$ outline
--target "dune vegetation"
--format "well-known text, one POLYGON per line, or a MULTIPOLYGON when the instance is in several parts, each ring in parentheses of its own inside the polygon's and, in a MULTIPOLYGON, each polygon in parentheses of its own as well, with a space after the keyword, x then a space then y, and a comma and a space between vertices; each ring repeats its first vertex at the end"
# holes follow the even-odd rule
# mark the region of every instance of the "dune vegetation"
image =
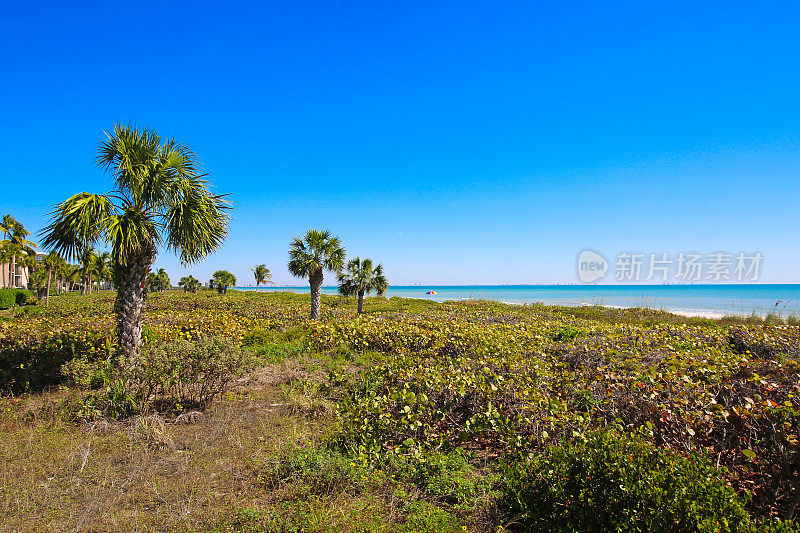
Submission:
POLYGON ((323 295, 319 321, 308 319, 309 295, 204 290, 147 293, 140 357, 119 366, 114 345, 114 293, 51 297, 50 305, 27 305, 0 314, 0 344, 2 487, 0 494, 0 530, 308 531, 486 531, 509 530, 564 531, 616 528, 634 531, 792 531, 799 498, 800 331, 794 326, 727 324, 652 311, 507 305, 485 302, 438 303, 407 299, 365 298, 361 315, 355 298, 323 295))

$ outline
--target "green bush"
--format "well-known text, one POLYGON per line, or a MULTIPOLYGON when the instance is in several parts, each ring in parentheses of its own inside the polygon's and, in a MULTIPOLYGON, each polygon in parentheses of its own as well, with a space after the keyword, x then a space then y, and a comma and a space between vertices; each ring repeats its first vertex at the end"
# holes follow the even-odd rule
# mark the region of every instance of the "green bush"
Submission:
POLYGON ((148 408, 180 410, 187 407, 206 407, 214 397, 224 391, 231 381, 251 368, 253 362, 252 357, 243 352, 233 340, 225 337, 202 337, 194 341, 180 340, 169 343, 158 343, 145 347, 136 361, 126 369, 126 379, 135 396, 148 408))
POLYGON ((566 326, 553 329, 549 333, 549 337, 556 342, 566 342, 574 340, 576 338, 586 336, 586 331, 580 328, 576 328, 571 326, 566 326))
POLYGON ((719 470, 701 456, 694 454, 683 456, 670 450, 660 449, 636 437, 607 432, 574 442, 550 446, 541 454, 505 468, 506 490, 502 505, 527 531, 606 531, 661 532, 684 531, 746 531, 751 527, 748 515, 744 508, 745 503, 721 477, 719 470))
POLYGON ((32 291, 17 289, 15 297, 15 302, 17 306, 25 306, 29 298, 35 297, 35 295, 32 291))
POLYGON ((113 343, 105 332, 86 329, 81 329, 70 332, 60 332, 39 339, 29 335, 18 335, 0 339, 0 388, 14 392, 40 390, 57 384, 63 380, 64 376, 74 377, 62 372, 62 366, 73 359, 78 358, 95 361, 101 358, 107 358, 113 349, 113 343))
POLYGON ((0 309, 6 309, 12 307, 15 303, 15 292, 10 289, 0 289, 0 309))
POLYGON ((70 419, 90 420, 102 417, 120 418, 148 411, 179 411, 191 408, 201 408, 206 406, 219 394, 223 392, 233 379, 241 375, 252 366, 252 357, 244 353, 232 340, 222 337, 204 337, 193 341, 183 340, 167 343, 159 340, 146 347, 138 358, 123 365, 115 361, 115 357, 100 359, 81 355, 71 359, 61 367, 62 374, 73 384, 87 391, 81 403, 71 410, 70 419))
POLYGON ((27 302, 28 298, 33 297, 34 293, 30 291, 22 289, 0 289, 0 309, 7 309, 15 306, 24 306, 27 302))

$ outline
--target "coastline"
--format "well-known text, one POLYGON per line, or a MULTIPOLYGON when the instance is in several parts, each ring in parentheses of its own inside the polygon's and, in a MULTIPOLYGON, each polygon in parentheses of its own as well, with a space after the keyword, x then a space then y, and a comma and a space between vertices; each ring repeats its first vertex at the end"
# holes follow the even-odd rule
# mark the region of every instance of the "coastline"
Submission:
MULTIPOLYGON (((480 290, 472 292, 466 296, 454 294, 450 297, 444 294, 440 294, 433 296, 422 294, 399 294, 392 295, 392 288, 390 288, 388 297, 397 297, 431 301, 439 303, 450 301, 476 301, 497 302, 509 305, 519 306, 540 304, 550 306, 576 307, 595 306, 613 309, 624 309, 643 308, 655 310, 692 318, 720 319, 727 316, 734 316, 742 318, 748 317, 752 313, 741 312, 688 307, 684 305, 672 307, 660 301, 661 305, 648 305, 648 298, 641 298, 635 305, 617 305, 605 303, 602 299, 598 301, 566 301, 530 301, 508 300, 500 298, 494 298, 480 290)), ((257 292, 281 292, 304 293, 309 289, 302 286, 279 286, 277 287, 260 287, 257 292)), ((459 287, 451 286, 460 289, 483 289, 488 286, 475 286, 459 287)), ((256 292, 255 287, 234 287, 238 290, 256 292)), ((322 287, 331 291, 322 293, 330 295, 334 294, 335 287, 322 287)), ((412 287, 402 286, 399 291, 395 287, 394 292, 404 292, 412 287)), ((763 316, 768 313, 753 311, 756 315, 763 316)), ((412 288, 416 291, 427 287, 421 286, 412 288)), ((503 290, 503 286, 497 286, 496 289, 503 290)), ((435 288, 442 288, 446 286, 438 286, 435 288)))

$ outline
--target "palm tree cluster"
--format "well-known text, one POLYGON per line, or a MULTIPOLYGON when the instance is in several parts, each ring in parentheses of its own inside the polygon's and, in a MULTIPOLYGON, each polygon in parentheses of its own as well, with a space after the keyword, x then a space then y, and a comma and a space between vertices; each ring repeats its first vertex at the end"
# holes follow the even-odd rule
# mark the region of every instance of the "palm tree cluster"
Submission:
POLYGON ((388 288, 388 282, 383 273, 382 264, 374 265, 371 259, 362 260, 357 257, 345 265, 346 251, 338 237, 332 235, 326 230, 309 229, 303 237, 294 237, 290 244, 288 270, 294 276, 309 279, 311 295, 310 317, 318 320, 321 301, 321 291, 325 270, 336 273, 339 284, 339 293, 349 296, 358 296, 358 313, 363 312, 363 296, 374 291, 381 297, 388 288))
POLYGON ((183 288, 184 292, 188 292, 195 293, 201 287, 201 282, 192 276, 190 275, 181 278, 178 283, 178 286, 183 288))
POLYGON ((212 194, 196 156, 187 146, 172 139, 162 139, 155 131, 116 124, 98 148, 97 164, 114 176, 114 190, 104 194, 79 193, 57 205, 51 215, 51 222, 43 231, 43 244, 68 258, 78 258, 86 248, 101 241, 110 247, 114 285, 118 288, 114 308, 117 324, 117 342, 122 353, 129 356, 137 355, 141 350, 142 315, 144 304, 144 282, 161 244, 177 254, 184 265, 193 264, 217 249, 227 235, 229 219, 227 200, 221 195, 212 194))
POLYGON ((99 253, 92 246, 88 246, 79 251, 77 257, 81 283, 81 290, 82 294, 91 294, 96 284, 98 294, 102 288, 103 283, 111 283, 113 275, 111 254, 107 252, 99 253))
POLYGON ((9 214, 6 214, 0 222, 0 231, 4 234, 5 238, 0 242, 0 263, 7 263, 11 266, 8 271, 8 278, 5 284, 8 287, 13 288, 17 287, 16 276, 17 265, 18 261, 21 263, 26 259, 35 257, 37 245, 26 238, 31 234, 23 225, 9 214))
POLYGON ((169 289, 171 286, 171 282, 164 268, 159 268, 157 273, 149 272, 145 281, 145 293, 154 292, 160 292, 169 289))
MULTIPOLYGON (((150 273, 160 244, 177 254, 184 265, 191 265, 217 250, 227 235, 230 218, 228 202, 223 195, 213 195, 196 156, 187 146, 172 139, 163 139, 153 130, 115 124, 113 129, 98 146, 97 164, 114 176, 114 189, 106 194, 79 193, 57 205, 51 214, 51 222, 42 232, 44 246, 53 251, 44 262, 49 286, 52 275, 58 279, 58 288, 82 280, 83 292, 90 293, 95 282, 99 291, 104 282, 111 281, 117 290, 114 306, 118 347, 121 353, 130 357, 140 353, 142 340, 142 316, 146 290, 163 290, 171 285, 164 269, 150 273), (93 247, 98 242, 110 247, 110 253, 98 254, 93 247), (78 267, 71 268, 62 258, 78 260, 78 267)), ((311 229, 290 242, 288 270, 295 276, 308 279, 311 291, 311 319, 318 319, 325 270, 337 273, 340 294, 357 296, 359 313, 363 312, 363 296, 372 292, 383 295, 389 286, 381 265, 358 257, 346 263, 346 252, 339 238, 324 230, 311 229)), ((8 215, 0 228, 9 237, 1 253, 12 260, 36 246, 24 238, 29 234, 8 215)), ((222 293, 236 284, 236 277, 228 271, 218 270, 208 284, 222 293)), ((263 264, 252 268, 257 288, 271 281, 271 271, 263 264)), ((184 276, 178 284, 188 292, 196 291, 201 283, 191 276, 184 276)))
POLYGON ((45 294, 45 304, 49 304, 50 296, 55 280, 55 291, 58 295, 65 291, 71 291, 73 285, 78 285, 82 294, 89 294, 96 288, 98 292, 111 283, 113 278, 111 254, 107 252, 99 253, 91 246, 84 247, 76 255, 78 264, 70 264, 56 251, 51 251, 39 261, 36 258, 38 246, 26 238, 31 234, 12 215, 6 214, 0 223, 0 230, 6 236, 0 243, 0 263, 8 263, 10 267, 7 278, 2 281, 8 286, 17 286, 16 281, 12 275, 20 264, 28 269, 28 288, 41 291, 45 294))
POLYGON ((224 270, 217 270, 213 275, 211 282, 211 287, 216 288, 219 293, 223 294, 227 293, 227 288, 236 285, 236 277, 231 272, 224 270))

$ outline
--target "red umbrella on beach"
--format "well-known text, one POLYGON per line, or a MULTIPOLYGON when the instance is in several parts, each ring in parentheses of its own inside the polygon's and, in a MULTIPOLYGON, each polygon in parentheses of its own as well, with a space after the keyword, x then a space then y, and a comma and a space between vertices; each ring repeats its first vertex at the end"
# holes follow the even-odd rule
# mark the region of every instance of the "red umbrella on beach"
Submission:
POLYGON ((428 295, 434 295, 438 293, 434 290, 431 290, 425 293, 428 295))

